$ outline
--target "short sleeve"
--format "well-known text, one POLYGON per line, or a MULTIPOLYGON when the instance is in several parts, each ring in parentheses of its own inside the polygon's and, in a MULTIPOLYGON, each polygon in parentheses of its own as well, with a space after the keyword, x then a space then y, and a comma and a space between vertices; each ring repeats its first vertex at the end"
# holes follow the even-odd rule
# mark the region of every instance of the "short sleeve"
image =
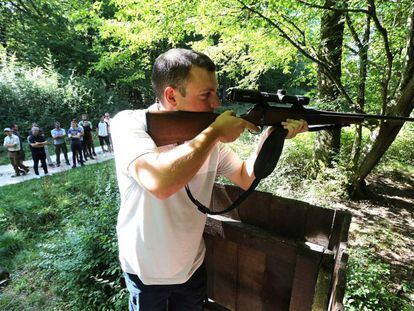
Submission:
POLYGON ((219 160, 217 172, 217 175, 223 175, 228 178, 231 175, 240 168, 244 161, 240 159, 229 147, 224 144, 220 143, 219 146, 219 160))
POLYGON ((146 110, 127 110, 119 113, 112 119, 111 126, 111 133, 113 144, 116 164, 123 172, 127 173, 129 166, 134 160, 143 155, 149 153, 158 153, 158 149, 151 137, 147 134, 146 117, 146 110))
POLYGON ((29 136, 28 141, 31 145, 32 144, 36 143, 35 138, 34 140, 34 136, 29 136))

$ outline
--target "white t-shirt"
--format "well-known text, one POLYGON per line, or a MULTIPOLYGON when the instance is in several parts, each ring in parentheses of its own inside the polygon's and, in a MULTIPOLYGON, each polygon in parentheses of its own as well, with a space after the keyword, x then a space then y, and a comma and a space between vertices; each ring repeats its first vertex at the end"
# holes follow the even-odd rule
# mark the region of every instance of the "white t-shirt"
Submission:
POLYGON ((104 121, 100 121, 98 124, 98 136, 108 136, 108 124, 104 121))
MULTIPOLYGON (((127 110, 119 113, 112 119, 112 133, 117 176, 121 199, 121 205, 118 217, 117 229, 120 261, 123 271, 138 275, 144 284, 180 284, 186 282, 203 262, 205 253, 205 245, 202 237, 206 219, 206 215, 200 212, 188 198, 184 188, 163 201, 158 199, 141 186, 129 173, 131 163, 137 158, 145 154, 163 152, 176 146, 172 145, 157 148, 150 136, 146 132, 146 110, 127 110)), ((204 205, 209 206, 211 198, 214 181, 218 174, 229 176, 239 168, 242 162, 225 144, 218 144, 212 152, 194 178, 189 182, 189 186, 194 196, 204 205)))
POLYGON ((9 151, 19 151, 20 149, 20 141, 17 135, 12 134, 11 136, 5 136, 4 140, 4 144, 3 144, 7 149, 9 151), (13 147, 6 147, 6 144, 15 144, 15 146, 13 147))

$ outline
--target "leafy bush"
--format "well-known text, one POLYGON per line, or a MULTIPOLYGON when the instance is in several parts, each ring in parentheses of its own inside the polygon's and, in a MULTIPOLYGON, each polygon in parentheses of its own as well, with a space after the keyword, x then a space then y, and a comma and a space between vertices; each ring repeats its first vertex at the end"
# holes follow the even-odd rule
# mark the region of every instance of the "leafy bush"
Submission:
POLYGON ((93 121, 97 122, 100 116, 106 112, 112 113, 132 107, 127 101, 121 98, 114 92, 106 88, 106 85, 96 79, 76 76, 72 73, 67 76, 59 74, 54 68, 51 60, 43 68, 37 67, 33 68, 18 62, 15 57, 7 55, 6 50, 0 47, 0 103, 0 123, 4 128, 14 122, 20 125, 20 129, 23 136, 29 131, 32 123, 37 122, 47 133, 54 125, 54 121, 60 121, 63 128, 67 128, 74 117, 79 118, 82 113, 87 113, 93 121))
POLYGON ((18 252, 22 247, 24 242, 23 234, 21 232, 17 231, 7 231, 1 234, 0 235, 0 255, 5 256, 11 256, 18 252))
POLYGON ((65 307, 74 310, 125 310, 127 301, 126 297, 127 293, 121 286, 121 278, 122 272, 117 257, 118 251, 115 227, 119 203, 116 181, 111 173, 112 166, 108 169, 102 169, 97 172, 95 194, 77 201, 77 212, 65 219, 63 235, 54 231, 49 233, 50 238, 44 243, 40 244, 41 254, 38 264, 39 268, 43 269, 54 278, 54 287, 58 295, 66 302, 65 307))
MULTIPOLYGON (((348 264, 347 275, 347 285, 345 299, 346 310, 355 311, 367 311, 372 310, 379 311, 402 310, 410 310, 409 302, 402 297, 395 294, 397 290, 392 288, 393 283, 390 265, 383 262, 379 259, 375 257, 367 250, 360 249, 352 251, 348 264)), ((407 290, 410 284, 401 284, 407 290)))

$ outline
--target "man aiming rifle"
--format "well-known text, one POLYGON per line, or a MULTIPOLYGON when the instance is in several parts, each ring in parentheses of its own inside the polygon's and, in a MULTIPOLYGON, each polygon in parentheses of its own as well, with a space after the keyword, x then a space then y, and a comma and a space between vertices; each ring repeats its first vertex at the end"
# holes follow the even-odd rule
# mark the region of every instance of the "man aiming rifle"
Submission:
MULTIPOLYGON (((241 118, 235 117, 231 111, 227 111, 218 116, 211 124, 192 139, 181 144, 175 144, 158 147, 147 131, 146 110, 129 110, 118 113, 112 121, 112 134, 117 175, 121 198, 121 206, 118 217, 117 229, 120 261, 130 293, 130 310, 202 310, 202 304, 206 296, 206 278, 204 264, 205 247, 202 236, 206 220, 206 215, 197 210, 188 198, 184 188, 187 184, 199 201, 207 206, 210 201, 214 182, 217 175, 223 175, 241 188, 248 189, 254 180, 253 164, 263 142, 271 132, 271 128, 262 134, 256 151, 244 162, 224 144, 234 141, 246 130, 259 131, 257 126, 241 118)), ((176 111, 211 112, 220 105, 217 93, 217 82, 214 63, 205 55, 191 50, 181 49, 171 49, 157 58, 153 67, 152 84, 158 102, 150 107, 148 111, 176 111)), ((281 124, 287 131, 287 139, 307 130, 307 122, 288 119, 281 124)))

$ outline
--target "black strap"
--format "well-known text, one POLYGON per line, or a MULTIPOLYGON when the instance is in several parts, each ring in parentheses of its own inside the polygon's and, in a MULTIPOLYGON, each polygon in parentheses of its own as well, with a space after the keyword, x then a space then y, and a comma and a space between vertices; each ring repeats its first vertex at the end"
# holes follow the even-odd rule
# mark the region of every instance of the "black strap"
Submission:
POLYGON ((276 166, 282 152, 286 135, 289 132, 278 125, 267 138, 263 144, 254 164, 254 173, 256 177, 249 189, 244 192, 227 208, 221 211, 213 211, 194 198, 187 184, 185 189, 189 198, 197 207, 199 211, 205 214, 218 215, 226 213, 238 207, 255 189, 262 179, 270 175, 276 166))

